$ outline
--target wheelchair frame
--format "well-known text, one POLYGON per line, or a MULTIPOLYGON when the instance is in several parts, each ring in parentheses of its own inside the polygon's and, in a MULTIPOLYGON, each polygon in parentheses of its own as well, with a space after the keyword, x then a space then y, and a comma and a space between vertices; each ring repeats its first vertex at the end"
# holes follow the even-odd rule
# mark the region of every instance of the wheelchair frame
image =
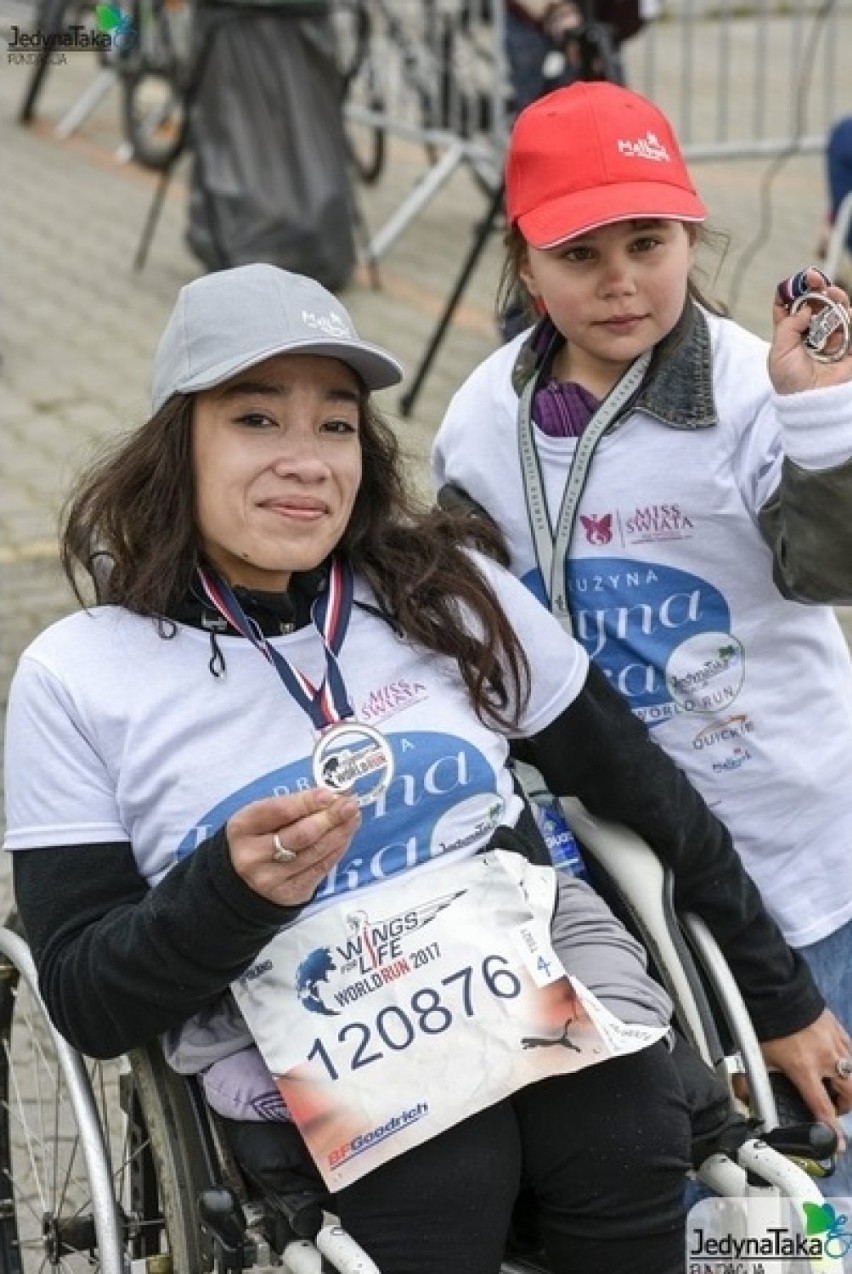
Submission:
MULTIPOLYGON (((290 1274, 382 1274, 330 1215, 314 1240, 293 1238, 267 1206, 249 1193, 196 1083, 169 1069, 156 1042, 112 1062, 94 1062, 79 1055, 53 1028, 38 991, 35 965, 14 914, 0 930, 0 1267, 8 1274, 96 1270, 103 1274, 201 1274, 211 1271, 282 1269, 290 1274), (223 1223, 211 1225, 210 1200, 233 1208, 223 1223)), ((761 1133, 779 1124, 773 1094, 749 1017, 721 950, 698 917, 674 918, 670 882, 654 852, 625 827, 591 817, 578 801, 566 800, 565 813, 585 851, 616 886, 675 1005, 676 1020, 685 1037, 727 1082, 733 1058, 725 1056, 702 983, 702 975, 720 1006, 736 1050, 736 1068, 747 1072, 761 1133)), ((709 1156, 695 1174, 720 1195, 773 1194, 821 1204, 822 1194, 811 1176, 755 1134, 730 1154, 722 1150, 709 1156)), ((537 1260, 512 1256, 504 1259, 500 1274, 548 1274, 537 1260)), ((824 1260, 811 1265, 814 1271, 840 1270, 842 1264, 824 1260)))

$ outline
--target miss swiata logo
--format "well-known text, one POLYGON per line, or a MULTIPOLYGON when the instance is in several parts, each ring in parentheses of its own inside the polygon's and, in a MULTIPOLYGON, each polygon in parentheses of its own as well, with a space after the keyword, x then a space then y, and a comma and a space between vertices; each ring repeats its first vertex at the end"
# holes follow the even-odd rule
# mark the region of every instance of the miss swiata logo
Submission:
POLYGON ((694 532, 694 523, 682 507, 675 503, 658 503, 624 511, 580 514, 579 518, 586 541, 592 545, 604 546, 614 541, 624 546, 660 541, 680 540, 691 538, 694 532))
POLYGON ((358 718, 368 724, 383 720, 424 700, 428 697, 426 686, 422 682, 399 678, 372 691, 366 699, 359 705, 358 718))

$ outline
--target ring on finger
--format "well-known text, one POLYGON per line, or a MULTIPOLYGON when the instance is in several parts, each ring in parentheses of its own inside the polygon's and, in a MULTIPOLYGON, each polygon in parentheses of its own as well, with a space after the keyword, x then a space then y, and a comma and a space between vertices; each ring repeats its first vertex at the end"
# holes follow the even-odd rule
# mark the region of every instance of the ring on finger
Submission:
POLYGON ((296 852, 284 846, 280 838, 280 834, 277 831, 272 834, 273 846, 272 859, 277 863, 285 864, 294 861, 297 856, 296 852))
POLYGON ((852 1077, 852 1058, 848 1057, 842 1057, 835 1062, 835 1070, 839 1078, 846 1080, 852 1077))

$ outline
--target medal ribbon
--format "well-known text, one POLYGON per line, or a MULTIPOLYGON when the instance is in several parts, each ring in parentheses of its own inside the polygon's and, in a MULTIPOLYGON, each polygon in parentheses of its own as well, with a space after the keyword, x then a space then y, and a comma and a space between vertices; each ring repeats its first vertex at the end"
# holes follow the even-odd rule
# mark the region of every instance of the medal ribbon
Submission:
POLYGON ((651 351, 645 351, 629 366, 593 415, 577 442, 566 481, 555 531, 550 520, 540 459, 536 447, 533 429, 532 406, 541 373, 537 372, 527 383, 520 399, 518 415, 518 444, 528 515, 536 557, 551 609, 568 632, 572 632, 572 621, 566 595, 565 572, 579 503, 597 444, 613 423, 629 407, 641 385, 651 359, 651 351))
POLYGON ((351 567, 336 557, 331 563, 328 587, 311 605, 311 618, 322 639, 326 658, 326 674, 321 685, 317 687, 272 646, 255 622, 247 616, 233 590, 222 577, 201 567, 196 568, 196 577, 207 600, 232 628, 248 639, 275 669, 290 694, 308 715, 318 731, 353 714, 337 659, 348 627, 353 603, 354 583, 351 567))

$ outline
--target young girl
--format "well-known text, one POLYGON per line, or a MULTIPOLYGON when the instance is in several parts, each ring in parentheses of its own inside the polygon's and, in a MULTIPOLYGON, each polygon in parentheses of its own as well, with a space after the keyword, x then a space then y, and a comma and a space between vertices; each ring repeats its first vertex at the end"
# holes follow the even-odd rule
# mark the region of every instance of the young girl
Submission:
MULTIPOLYGON (((584 81, 556 91, 521 112, 510 140, 506 165, 507 287, 522 285, 538 322, 484 361, 455 395, 435 441, 432 469, 444 502, 459 488, 502 526, 511 568, 574 632, 595 662, 731 828, 738 848, 789 942, 809 960, 827 1001, 849 1029, 852 1024, 852 848, 852 667, 831 604, 852 597, 849 502, 852 492, 852 361, 847 346, 849 298, 812 269, 803 278, 821 296, 793 312, 776 299, 771 346, 706 305, 689 279, 705 213, 666 117, 642 96, 610 83, 584 81), (838 328, 817 360, 803 339, 823 300, 836 301, 838 328)), ((852 1108, 849 1059, 827 1049, 787 1067, 815 1114, 825 1119, 852 1108)), ((839 1193, 852 1193, 850 1178, 840 1176, 839 1193)), ((764 1048, 770 1062, 778 1060, 774 1042, 764 1048)))

